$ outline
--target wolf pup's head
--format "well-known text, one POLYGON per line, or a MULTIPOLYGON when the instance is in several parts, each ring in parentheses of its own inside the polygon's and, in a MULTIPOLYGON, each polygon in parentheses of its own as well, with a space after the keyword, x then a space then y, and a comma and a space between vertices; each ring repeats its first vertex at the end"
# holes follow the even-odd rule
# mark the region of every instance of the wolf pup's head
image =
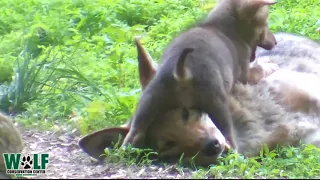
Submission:
MULTIPOLYGON (((269 7, 271 5, 276 4, 276 0, 220 0, 214 9, 210 13, 208 17, 213 16, 228 16, 228 18, 224 17, 221 19, 233 21, 236 24, 235 29, 240 35, 253 49, 253 53, 255 52, 257 46, 261 47, 267 50, 271 50, 277 43, 276 39, 270 30, 268 25, 269 7)), ((255 54, 253 54, 251 58, 252 62, 255 58, 255 54)))

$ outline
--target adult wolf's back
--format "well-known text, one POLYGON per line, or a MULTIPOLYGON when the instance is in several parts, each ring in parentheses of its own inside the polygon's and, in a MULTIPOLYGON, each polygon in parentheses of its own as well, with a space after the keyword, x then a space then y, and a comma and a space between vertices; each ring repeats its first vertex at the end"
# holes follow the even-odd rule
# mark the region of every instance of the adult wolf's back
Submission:
POLYGON ((274 64, 278 65, 280 69, 276 71, 261 81, 261 83, 267 84, 277 100, 289 111, 296 111, 320 114, 320 86, 317 84, 320 84, 320 44, 317 42, 305 37, 288 33, 276 33, 275 36, 278 42, 277 46, 270 51, 266 51, 258 48, 256 66, 267 64, 274 64))

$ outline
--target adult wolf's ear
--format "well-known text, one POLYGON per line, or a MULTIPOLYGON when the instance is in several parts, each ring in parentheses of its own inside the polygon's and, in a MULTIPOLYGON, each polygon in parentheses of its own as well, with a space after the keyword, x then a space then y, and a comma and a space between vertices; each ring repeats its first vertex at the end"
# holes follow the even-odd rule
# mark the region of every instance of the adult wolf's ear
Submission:
POLYGON ((125 127, 121 127, 117 128, 107 128, 93 133, 83 137, 78 141, 78 144, 81 149, 90 156, 99 160, 103 159, 104 157, 105 156, 100 156, 104 154, 104 152, 105 148, 109 147, 113 147, 116 143, 118 143, 120 147, 125 137, 129 131, 129 128, 125 127))
MULTIPOLYGON (((124 139, 128 133, 131 126, 131 119, 126 123, 119 127, 111 128, 107 128, 93 133, 83 137, 78 141, 78 144, 81 149, 90 156, 99 159, 103 159, 103 156, 101 156, 104 152, 105 148, 111 147, 117 143, 122 144, 124 139)), ((139 73, 140 82, 142 90, 147 86, 154 76, 156 72, 157 68, 157 64, 153 62, 151 57, 141 44, 139 38, 136 37, 135 40, 138 55, 139 73)))
POLYGON ((158 67, 158 65, 154 62, 152 58, 149 54, 141 44, 139 38, 137 37, 135 37, 135 43, 136 43, 138 58, 137 56, 138 61, 139 73, 139 77, 142 90, 146 87, 154 76, 158 67))
MULTIPOLYGON (((158 66, 153 60, 149 53, 147 51, 142 45, 138 37, 135 37, 135 42, 137 50, 138 67, 139 71, 139 78, 142 91, 145 89, 145 88, 150 82, 154 76, 157 70, 158 66)), ((131 119, 119 127, 126 128, 130 128, 132 122, 131 119)))

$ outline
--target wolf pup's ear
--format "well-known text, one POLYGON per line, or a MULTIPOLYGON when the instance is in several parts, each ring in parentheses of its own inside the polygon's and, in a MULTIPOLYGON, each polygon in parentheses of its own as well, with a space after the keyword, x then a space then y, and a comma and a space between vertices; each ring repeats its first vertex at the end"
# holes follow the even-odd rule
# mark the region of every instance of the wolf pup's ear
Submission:
POLYGON ((135 43, 136 43, 138 58, 137 56, 138 61, 139 73, 139 77, 142 90, 144 90, 146 86, 147 86, 154 76, 158 67, 158 65, 154 62, 152 58, 144 47, 142 46, 138 37, 135 37, 135 43))
POLYGON ((242 17, 247 17, 249 18, 255 15, 259 10, 265 6, 269 6, 277 3, 277 1, 273 0, 235 0, 233 1, 238 1, 237 3, 238 7, 237 7, 239 15, 242 17))
POLYGON ((81 149, 90 156, 96 159, 101 160, 105 157, 104 156, 100 156, 104 154, 104 152, 105 148, 109 147, 111 148, 118 143, 118 147, 120 147, 125 137, 129 131, 129 128, 124 127, 121 127, 117 128, 109 128, 98 131, 83 137, 78 141, 78 144, 81 149))
POLYGON ((187 48, 183 49, 180 55, 175 68, 173 72, 173 74, 174 78, 178 81, 190 80, 192 78, 192 74, 190 70, 185 65, 186 60, 189 53, 193 52, 195 50, 192 48, 187 48))
POLYGON ((234 0, 233 2, 235 3, 239 19, 244 20, 247 24, 247 26, 251 26, 252 29, 253 27, 253 32, 256 40, 259 40, 256 42, 254 42, 255 45, 263 48, 267 50, 271 50, 277 43, 276 39, 273 34, 270 30, 267 23, 269 14, 269 10, 268 6, 278 3, 274 0, 234 0))
POLYGON ((253 26, 260 25, 264 25, 267 21, 269 13, 269 6, 277 3, 276 1, 272 0, 231 0, 236 10, 237 14, 239 20, 243 20, 247 22, 249 26, 250 25, 255 25, 253 26))

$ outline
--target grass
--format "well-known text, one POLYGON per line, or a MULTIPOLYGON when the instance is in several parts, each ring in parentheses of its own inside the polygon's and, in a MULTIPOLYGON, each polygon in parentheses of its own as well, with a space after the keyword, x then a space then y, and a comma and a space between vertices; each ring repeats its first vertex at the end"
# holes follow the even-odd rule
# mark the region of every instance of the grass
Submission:
POLYGON ((312 145, 303 145, 299 148, 289 147, 282 147, 272 151, 265 150, 264 156, 249 158, 245 158, 238 154, 232 154, 223 159, 220 160, 220 166, 211 167, 209 173, 217 178, 221 178, 225 177, 230 178, 234 177, 243 178, 261 178, 265 177, 272 178, 320 178, 320 166, 319 162, 320 158, 320 149, 312 145))
MULTIPOLYGON (((9 114, 14 114, 18 122, 29 128, 77 130, 83 135, 105 127, 120 125, 126 121, 133 114, 141 91, 138 79, 137 55, 133 39, 136 35, 143 36, 142 43, 155 59, 159 59, 164 48, 175 35, 205 15, 213 4, 208 0, 94 0, 90 1, 80 0, 20 0, 10 1, 0 0, 0 11, 0 88, 1 92, 0 105, 1 110, 9 114)), ((286 150, 296 153, 293 159, 277 160, 263 159, 261 164, 252 159, 245 159, 240 156, 230 156, 230 160, 222 165, 213 167, 208 171, 198 171, 198 175, 205 174, 217 177, 310 177, 319 173, 312 164, 320 161, 318 157, 309 153, 316 151, 310 147, 304 150, 298 150, 293 148, 286 150)), ((314 39, 319 39, 320 35, 314 31, 320 27, 320 2, 316 0, 280 0, 271 9, 269 25, 273 32, 282 31, 304 35, 314 39)))
MULTIPOLYGON (((183 163, 179 160, 177 164, 177 169, 182 172, 186 166, 195 170, 191 178, 199 179, 203 179, 207 177, 212 178, 232 178, 230 179, 239 178, 243 179, 251 178, 292 178, 296 179, 309 178, 320 178, 320 148, 310 144, 304 144, 299 147, 295 147, 283 146, 271 151, 266 147, 262 149, 259 156, 255 157, 245 158, 243 155, 231 152, 227 154, 223 157, 219 157, 218 164, 209 166, 209 168, 205 167, 198 167, 194 165, 192 161, 189 164, 183 163)), ((147 166, 159 162, 154 158, 157 154, 149 149, 139 149, 129 146, 125 148, 120 148, 116 145, 114 149, 105 149, 106 163, 120 163, 128 165, 147 166)), ((164 163, 165 167, 168 164, 164 163)))

